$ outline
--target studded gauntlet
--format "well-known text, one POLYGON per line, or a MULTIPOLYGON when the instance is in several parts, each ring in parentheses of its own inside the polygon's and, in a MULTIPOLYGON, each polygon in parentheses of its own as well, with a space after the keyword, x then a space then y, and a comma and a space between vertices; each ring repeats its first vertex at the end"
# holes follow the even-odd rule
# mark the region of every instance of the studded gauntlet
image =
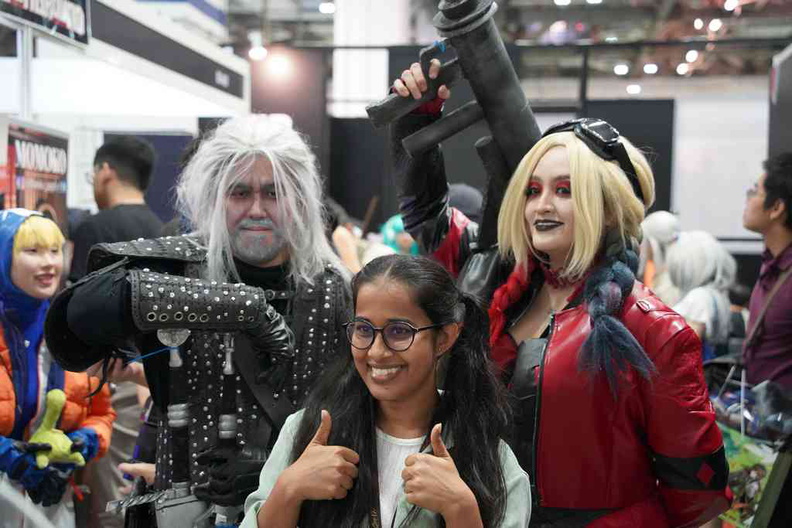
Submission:
POLYGON ((260 357, 266 357, 270 361, 293 357, 294 337, 281 315, 266 301, 264 292, 260 289, 242 284, 229 284, 132 269, 128 274, 131 290, 131 303, 132 315, 135 326, 142 331, 152 331, 162 329, 183 329, 226 332, 241 331, 247 334, 260 357))

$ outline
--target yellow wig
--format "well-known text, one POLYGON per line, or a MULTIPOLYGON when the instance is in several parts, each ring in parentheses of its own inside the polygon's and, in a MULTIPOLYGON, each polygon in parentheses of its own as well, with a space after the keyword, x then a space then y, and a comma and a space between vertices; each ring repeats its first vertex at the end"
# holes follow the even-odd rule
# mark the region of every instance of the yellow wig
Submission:
POLYGON ((640 224, 644 217, 645 211, 654 202, 654 177, 648 162, 641 152, 625 138, 621 139, 636 170, 638 180, 645 199, 643 204, 635 194, 625 173, 615 161, 606 161, 593 152, 571 132, 561 132, 543 137, 523 158, 510 181, 499 213, 498 224, 498 236, 499 250, 504 257, 513 257, 518 265, 524 265, 534 252, 524 215, 527 200, 525 190, 537 165, 546 152, 555 147, 567 148, 575 218, 574 241, 561 275, 569 280, 576 280, 582 277, 593 263, 601 248, 605 232, 613 229, 624 239, 630 237, 640 239, 640 224))
POLYGON ((53 221, 43 216, 33 215, 24 220, 17 231, 14 238, 13 253, 16 254, 27 248, 62 248, 65 239, 58 225, 53 221))

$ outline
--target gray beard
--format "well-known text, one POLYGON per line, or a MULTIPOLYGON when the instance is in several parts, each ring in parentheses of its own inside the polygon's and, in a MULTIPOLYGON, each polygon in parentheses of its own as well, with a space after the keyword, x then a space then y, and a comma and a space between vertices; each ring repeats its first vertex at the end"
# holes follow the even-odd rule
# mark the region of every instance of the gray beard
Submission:
POLYGON ((246 263, 251 265, 258 266, 268 263, 277 257, 286 245, 286 242, 281 233, 277 231, 272 232, 273 241, 269 243, 260 242, 242 243, 240 229, 231 234, 230 244, 233 256, 246 263))

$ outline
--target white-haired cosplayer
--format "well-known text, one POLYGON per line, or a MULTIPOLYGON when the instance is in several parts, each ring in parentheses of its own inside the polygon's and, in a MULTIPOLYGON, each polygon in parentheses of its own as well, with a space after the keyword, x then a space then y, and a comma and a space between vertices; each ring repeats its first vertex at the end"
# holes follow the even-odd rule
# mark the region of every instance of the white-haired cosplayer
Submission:
MULTIPOLYGON (((230 522, 258 481, 258 475, 286 417, 296 409, 334 355, 351 305, 348 278, 324 236, 321 183, 312 151, 300 134, 282 121, 261 114, 230 119, 203 140, 181 176, 177 190, 179 210, 194 229, 189 235, 94 246, 89 258, 89 270, 100 270, 64 291, 54 302, 47 324, 48 342, 54 355, 67 370, 84 370, 90 365, 119 354, 115 350, 133 340, 139 353, 152 353, 142 358, 155 405, 154 419, 160 421, 156 453, 156 489, 192 489, 198 500, 223 506, 230 522), (156 353, 179 336, 180 354, 175 357, 156 353), (161 334, 163 330, 187 330, 186 334, 161 334)), ((195 506, 183 501, 184 513, 174 509, 159 526, 194 526, 195 506)))
POLYGON ((662 301, 670 306, 674 304, 681 298, 677 287, 671 282, 667 272, 666 259, 669 247, 679 238, 680 228, 677 216, 667 211, 657 211, 648 215, 641 224, 643 236, 640 249, 638 275, 643 278, 644 284, 651 288, 662 301))
POLYGON ((670 278, 681 294, 681 299, 673 306, 674 310, 684 317, 704 341, 704 359, 710 359, 715 353, 715 348, 723 345, 728 341, 731 316, 729 296, 729 289, 736 279, 736 261, 726 249, 714 236, 704 231, 690 231, 681 233, 677 241, 669 250, 667 257, 667 265, 670 278))
POLYGON ((207 246, 207 279, 221 281, 238 277, 238 272, 230 256, 236 256, 247 262, 270 255, 274 259, 277 254, 269 255, 268 250, 285 248, 289 255, 292 278, 297 282, 312 283, 328 263, 343 268, 325 237, 322 212, 322 186, 314 154, 299 133, 282 120, 265 115, 252 115, 227 121, 202 143, 180 177, 177 189, 178 208, 195 229, 195 233, 207 246), (267 160, 274 192, 278 198, 274 201, 280 221, 275 227, 270 248, 247 249, 234 245, 233 226, 228 225, 228 197, 235 186, 249 178, 254 169, 262 167, 261 160, 267 160))

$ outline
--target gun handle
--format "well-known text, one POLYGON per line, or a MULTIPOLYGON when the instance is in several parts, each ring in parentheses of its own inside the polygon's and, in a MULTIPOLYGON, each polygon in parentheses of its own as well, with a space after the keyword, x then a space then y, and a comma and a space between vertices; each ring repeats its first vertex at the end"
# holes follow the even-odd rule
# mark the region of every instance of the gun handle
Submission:
MULTIPOLYGON (((424 103, 434 100, 437 96, 437 92, 440 86, 445 85, 450 88, 458 81, 463 78, 463 73, 457 59, 455 58, 442 64, 437 79, 427 79, 428 89, 420 99, 415 99, 411 97, 402 97, 394 92, 381 101, 367 106, 366 110, 372 123, 375 128, 380 128, 407 114, 424 103)), ((445 40, 434 45, 423 49, 420 55, 420 63, 425 75, 428 71, 430 62, 445 51, 446 47, 445 40)))

